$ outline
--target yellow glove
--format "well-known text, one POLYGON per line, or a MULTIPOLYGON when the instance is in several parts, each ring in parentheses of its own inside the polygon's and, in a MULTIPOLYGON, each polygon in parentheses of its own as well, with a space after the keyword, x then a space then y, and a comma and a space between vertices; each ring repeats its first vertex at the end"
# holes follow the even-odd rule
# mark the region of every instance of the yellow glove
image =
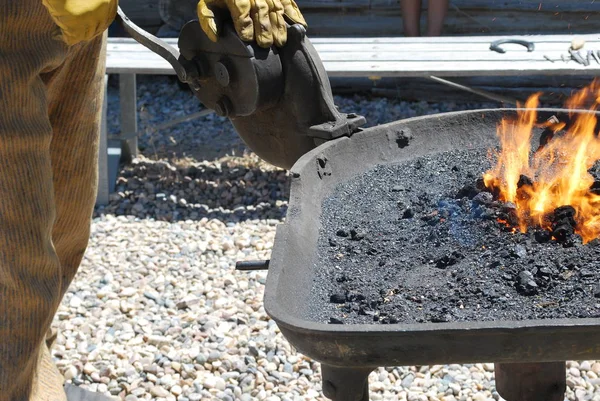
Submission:
POLYGON ((117 12, 118 0, 42 0, 43 5, 47 8, 53 20, 61 29, 64 41, 69 45, 73 45, 80 42, 90 40, 105 31, 114 20, 117 12))
POLYGON ((306 22, 294 0, 200 0, 197 7, 197 13, 202 29, 211 40, 216 42, 218 35, 213 8, 227 9, 231 15, 237 33, 243 41, 251 41, 255 39, 260 47, 269 47, 274 44, 279 47, 283 46, 287 39, 287 31, 284 16, 294 23, 298 23, 306 27, 306 22))

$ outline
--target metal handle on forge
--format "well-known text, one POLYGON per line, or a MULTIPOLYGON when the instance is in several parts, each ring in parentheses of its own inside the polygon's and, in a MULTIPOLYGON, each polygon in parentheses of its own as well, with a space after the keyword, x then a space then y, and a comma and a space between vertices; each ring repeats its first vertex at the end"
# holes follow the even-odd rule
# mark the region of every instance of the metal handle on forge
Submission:
POLYGON ((256 260, 252 261, 240 261, 236 262, 236 270, 245 271, 264 270, 268 270, 270 260, 256 260))

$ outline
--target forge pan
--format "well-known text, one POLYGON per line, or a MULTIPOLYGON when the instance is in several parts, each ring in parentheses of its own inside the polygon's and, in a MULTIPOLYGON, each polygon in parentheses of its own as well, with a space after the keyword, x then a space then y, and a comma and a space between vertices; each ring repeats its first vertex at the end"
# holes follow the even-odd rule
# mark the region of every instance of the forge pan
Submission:
MULTIPOLYGON (((496 125, 504 115, 515 114, 515 109, 489 109, 441 114, 403 120, 367 129, 354 135, 327 142, 303 156, 291 169, 292 182, 289 208, 285 223, 278 226, 268 272, 264 303, 266 311, 276 322, 287 340, 300 352, 326 365, 346 368, 488 362, 504 363, 519 362, 544 362, 593 359, 600 358, 600 319, 562 319, 452 323, 338 325, 315 322, 307 318, 309 308, 314 307, 310 299, 320 225, 321 203, 338 184, 381 164, 395 163, 430 154, 459 149, 489 148, 497 146, 496 125), (406 147, 406 137, 412 138, 406 147)), ((542 123, 552 115, 567 119, 565 110, 540 109, 537 120, 542 123)))

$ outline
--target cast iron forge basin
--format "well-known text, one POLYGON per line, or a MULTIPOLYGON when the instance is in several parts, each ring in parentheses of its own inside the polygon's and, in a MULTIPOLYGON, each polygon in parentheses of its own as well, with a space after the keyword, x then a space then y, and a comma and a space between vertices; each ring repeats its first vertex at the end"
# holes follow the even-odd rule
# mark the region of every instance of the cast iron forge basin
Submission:
MULTIPOLYGON (((278 227, 270 261, 264 299, 266 312, 275 320, 286 339, 301 353, 327 366, 343 368, 375 368, 385 366, 395 366, 490 362, 501 363, 551 362, 600 358, 600 318, 503 321, 483 321, 405 324, 329 324, 310 320, 308 311, 316 305, 311 301, 322 201, 335 189, 336 185, 379 165, 408 161, 415 158, 447 151, 497 147, 496 125, 504 115, 515 115, 515 109, 488 109, 434 115, 403 120, 367 129, 353 135, 325 143, 303 156, 290 170, 292 179, 290 201, 286 221, 278 227)), ((541 124, 554 114, 561 119, 567 119, 566 110, 540 109, 536 117, 541 124)), ((543 129, 535 128, 534 135, 539 135, 543 129)))

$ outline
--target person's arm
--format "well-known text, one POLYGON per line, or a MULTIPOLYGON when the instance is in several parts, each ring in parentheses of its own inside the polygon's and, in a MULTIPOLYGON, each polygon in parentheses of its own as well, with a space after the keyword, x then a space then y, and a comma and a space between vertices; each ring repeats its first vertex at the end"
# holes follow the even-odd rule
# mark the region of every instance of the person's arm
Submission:
POLYGON ((104 32, 115 19, 118 5, 118 0, 42 0, 43 5, 47 8, 52 18, 61 30, 62 34, 62 39, 69 45, 73 45, 80 42, 89 41, 104 32))

